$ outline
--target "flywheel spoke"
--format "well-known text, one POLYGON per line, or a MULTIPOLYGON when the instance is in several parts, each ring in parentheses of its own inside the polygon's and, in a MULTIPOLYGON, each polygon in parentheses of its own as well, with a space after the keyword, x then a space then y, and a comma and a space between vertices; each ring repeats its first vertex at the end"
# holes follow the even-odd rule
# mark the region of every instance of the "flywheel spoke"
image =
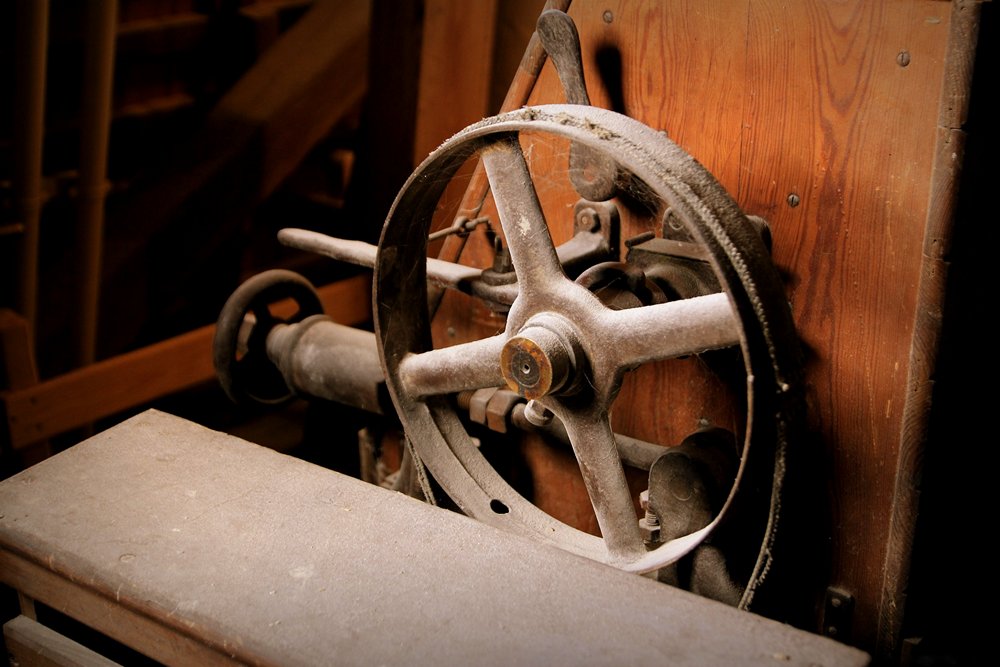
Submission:
POLYGON ((486 171, 522 294, 530 294, 555 284, 564 274, 555 250, 524 156, 515 136, 498 142, 483 150, 481 156, 486 171))
POLYGON ((492 337, 416 354, 408 354, 399 362, 398 372, 402 385, 411 398, 420 398, 488 387, 496 387, 504 384, 499 362, 501 350, 506 340, 504 333, 492 337))
POLYGON ((709 295, 637 308, 606 312, 602 318, 604 334, 614 343, 606 348, 612 354, 619 368, 629 368, 651 361, 678 357, 736 345, 740 342, 740 332, 728 298, 724 293, 709 295))
POLYGON ((633 561, 643 555, 646 551, 639 531, 637 517, 606 410, 594 406, 589 411, 560 414, 579 464, 612 564, 616 561, 623 563, 633 561))

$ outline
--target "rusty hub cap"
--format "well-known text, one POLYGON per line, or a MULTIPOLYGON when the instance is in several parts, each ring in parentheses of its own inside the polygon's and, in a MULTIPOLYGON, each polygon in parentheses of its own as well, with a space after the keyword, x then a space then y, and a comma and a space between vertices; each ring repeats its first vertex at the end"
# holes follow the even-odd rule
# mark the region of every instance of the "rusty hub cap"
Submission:
POLYGON ((551 330, 541 326, 527 326, 517 335, 508 340, 501 351, 501 371, 509 389, 529 399, 537 399, 556 392, 565 387, 575 365, 572 345, 560 335, 551 330))

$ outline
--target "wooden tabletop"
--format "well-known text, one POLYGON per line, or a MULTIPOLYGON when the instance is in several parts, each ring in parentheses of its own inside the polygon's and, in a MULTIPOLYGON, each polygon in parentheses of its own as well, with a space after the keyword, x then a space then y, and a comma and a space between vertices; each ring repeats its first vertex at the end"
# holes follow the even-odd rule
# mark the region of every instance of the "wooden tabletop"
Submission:
POLYGON ((844 645, 535 543, 414 500, 160 412, 148 411, 0 483, 0 580, 166 663, 227 662, 279 665, 516 664, 865 665, 869 657, 844 645))

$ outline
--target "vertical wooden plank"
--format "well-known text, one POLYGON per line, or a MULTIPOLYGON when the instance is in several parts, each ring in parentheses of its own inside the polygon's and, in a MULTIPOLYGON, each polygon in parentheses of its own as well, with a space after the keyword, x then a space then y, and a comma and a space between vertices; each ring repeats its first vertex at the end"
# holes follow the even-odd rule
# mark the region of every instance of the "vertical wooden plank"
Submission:
POLYGON ((926 446, 929 435, 934 381, 938 365, 950 255, 958 196, 959 174, 963 163, 966 134, 963 128, 967 116, 978 33, 980 8, 978 2, 952 2, 936 131, 936 145, 930 180, 913 337, 909 356, 908 373, 900 434, 900 450, 897 462, 879 610, 876 656, 885 661, 895 660, 900 652, 912 561, 926 446))
POLYGON ((31 620, 37 620, 37 615, 35 601, 30 597, 19 591, 17 593, 21 616, 25 617, 31 620))
POLYGON ((902 392, 907 376, 935 140, 935 129, 950 5, 938 2, 874 3, 777 2, 753 0, 747 34, 747 102, 739 199, 746 209, 771 221, 776 261, 789 275, 788 289, 798 329, 808 351, 809 428, 823 442, 828 474, 828 499, 832 506, 830 583, 853 593, 856 600, 852 641, 870 647, 874 645, 886 542, 905 396, 902 392))
POLYGON ((365 109, 364 140, 369 149, 358 154, 358 180, 350 186, 358 196, 351 204, 356 208, 360 219, 370 231, 366 236, 371 241, 377 240, 381 225, 396 195, 414 167, 413 157, 416 128, 415 123, 422 42, 422 0, 374 0, 372 4, 368 70, 369 83, 365 109))
MULTIPOLYGON (((774 238, 774 258, 782 274, 807 357, 808 447, 819 449, 820 467, 806 483, 821 488, 831 516, 815 518, 825 523, 830 562, 810 564, 810 568, 828 568, 827 583, 852 592, 856 601, 852 642, 874 650, 883 612, 902 602, 886 589, 903 585, 902 571, 890 572, 893 549, 906 551, 905 540, 891 547, 893 526, 912 525, 912 511, 894 506, 899 465, 904 485, 920 454, 909 446, 921 438, 928 405, 907 400, 915 363, 926 369, 934 344, 920 310, 939 286, 940 265, 929 266, 923 256, 941 258, 947 239, 948 204, 939 196, 955 177, 936 162, 958 138, 938 128, 958 128, 963 106, 967 80, 958 81, 946 67, 953 4, 929 0, 840 2, 775 0, 639 3, 575 0, 569 10, 580 31, 588 89, 594 104, 621 111, 665 132, 711 170, 747 212, 768 218, 774 238)), ((730 400, 702 374, 673 364, 644 368, 620 396, 613 415, 616 431, 664 444, 679 441, 701 416, 724 424, 725 415, 713 404, 730 400)), ((544 144, 531 154, 532 172, 545 174, 538 187, 557 242, 568 237, 571 222, 562 209, 567 202, 554 193, 566 151, 544 144)), ((561 87, 551 65, 544 66, 529 103, 563 102, 561 87)), ((626 214, 622 238, 645 229, 626 214)), ((461 317, 453 325, 462 334, 461 317)))
MULTIPOLYGON (((40 382, 36 362, 31 327, 28 321, 9 309, 0 309, 0 393, 25 389, 35 386, 40 382)), ((8 416, 6 409, 0 409, 4 422, 4 427, 0 433, 0 475, 27 467, 52 455, 51 444, 46 439, 35 443, 30 447, 18 451, 7 423, 8 416), (9 465, 13 469, 9 471, 4 469, 9 465)))
MULTIPOLYGON (((580 31, 588 89, 593 105, 616 110, 666 132, 670 138, 708 166, 726 187, 734 191, 740 157, 741 119, 745 86, 741 74, 744 60, 742 48, 747 12, 746 0, 706 3, 667 2, 663 3, 598 2, 578 0, 569 7, 580 31)), ((564 98, 552 68, 547 67, 538 86, 537 101, 562 102, 564 98)))
MULTIPOLYGON (((495 31, 493 60, 490 87, 490 99, 488 113, 493 114, 499 111, 507 95, 525 52, 525 48, 533 36, 537 20, 546 5, 545 0, 505 0, 498 4, 495 31)), ((568 0, 564 0, 563 4, 568 4, 568 0)))
POLYGON ((31 331, 27 319, 8 309, 0 309, 0 361, 2 361, 2 375, 0 375, 0 388, 14 390, 25 388, 37 384, 39 379, 33 351, 31 331))
POLYGON ((426 0, 414 150, 414 163, 418 164, 443 141, 469 124, 487 115, 489 106, 494 37, 497 5, 495 0, 483 0, 476 2, 457 2, 453 0, 426 0))

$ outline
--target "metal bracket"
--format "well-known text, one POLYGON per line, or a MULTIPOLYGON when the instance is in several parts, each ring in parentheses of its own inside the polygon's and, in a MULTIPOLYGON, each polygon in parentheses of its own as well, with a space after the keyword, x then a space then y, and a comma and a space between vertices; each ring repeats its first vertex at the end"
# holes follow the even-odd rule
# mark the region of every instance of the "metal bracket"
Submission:
POLYGON ((854 597, 850 593, 835 587, 828 587, 825 596, 822 629, 822 634, 842 642, 849 642, 853 619, 854 603, 854 597))
POLYGON ((620 235, 620 218, 617 205, 611 202, 597 202, 581 199, 574 206, 574 234, 573 238, 557 247, 556 252, 567 276, 574 280, 582 271, 600 262, 617 260, 620 235))

